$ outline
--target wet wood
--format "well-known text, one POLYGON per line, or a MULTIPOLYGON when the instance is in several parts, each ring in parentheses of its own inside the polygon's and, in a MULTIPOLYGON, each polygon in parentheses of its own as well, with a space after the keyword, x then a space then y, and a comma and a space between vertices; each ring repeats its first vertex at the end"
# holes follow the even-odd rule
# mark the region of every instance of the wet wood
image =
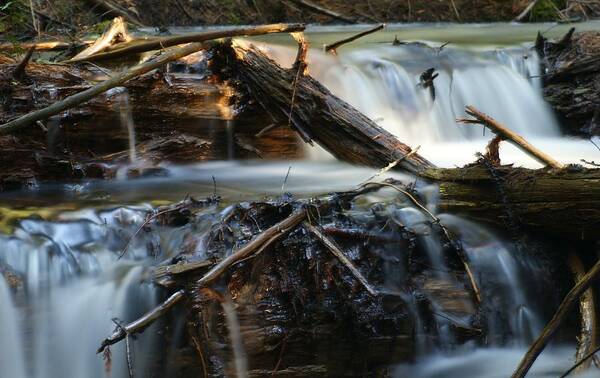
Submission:
POLYGON ((598 261, 576 284, 565 297, 553 317, 530 347, 512 376, 512 378, 523 378, 528 372, 531 367, 548 343, 556 333, 569 314, 571 310, 579 301, 579 299, 600 276, 600 261, 598 261))
POLYGON ((159 318, 167 313, 175 305, 185 298, 185 292, 181 289, 173 294, 157 307, 153 309, 138 319, 126 325, 118 326, 114 333, 101 342, 101 346, 98 348, 97 353, 102 353, 108 347, 128 337, 142 332, 159 318))
POLYGON ((302 75, 296 80, 298 70, 282 68, 271 60, 263 53, 249 45, 239 43, 234 46, 225 43, 221 47, 221 57, 216 57, 226 69, 224 77, 236 78, 236 88, 243 93, 248 93, 273 119, 282 124, 289 124, 308 142, 315 141, 339 159, 343 161, 380 168, 385 167, 394 162, 400 161, 397 167, 410 172, 419 172, 433 165, 417 153, 411 155, 412 149, 351 106, 334 95, 317 81, 308 75, 302 75), (292 98, 296 99, 293 107, 292 98))
POLYGON ((540 35, 536 44, 537 51, 543 59, 544 68, 547 72, 542 78, 544 85, 544 96, 558 115, 561 123, 569 133, 586 136, 600 135, 600 111, 598 105, 600 101, 600 32, 591 31, 576 33, 571 32, 558 41, 550 41, 540 35))
POLYGON ((502 224, 512 217, 524 229, 554 233, 563 237, 592 240, 600 238, 597 231, 600 226, 600 169, 587 169, 579 167, 553 172, 546 170, 534 170, 507 166, 503 167, 491 168, 483 164, 452 169, 430 169, 420 175, 439 184, 441 210, 459 214, 463 214, 482 221, 502 224))
POLYGON ((29 126, 37 121, 44 120, 65 110, 67 110, 79 105, 111 89, 121 85, 129 80, 149 72, 170 62, 206 48, 205 44, 199 43, 193 43, 179 48, 175 48, 156 58, 136 66, 122 73, 116 74, 108 79, 74 95, 70 96, 47 107, 27 114, 6 123, 0 126, 0 135, 10 133, 22 128, 29 126))

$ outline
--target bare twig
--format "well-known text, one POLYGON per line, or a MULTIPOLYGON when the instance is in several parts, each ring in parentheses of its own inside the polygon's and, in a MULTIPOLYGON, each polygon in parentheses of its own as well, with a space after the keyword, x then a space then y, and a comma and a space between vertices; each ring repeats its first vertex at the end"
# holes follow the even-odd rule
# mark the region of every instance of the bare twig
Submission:
POLYGON ((558 169, 564 168, 563 164, 557 161, 550 156, 536 148, 521 136, 502 125, 494 119, 471 106, 466 106, 466 113, 476 119, 460 119, 457 121, 468 124, 480 124, 488 128, 493 132, 502 138, 509 141, 535 159, 540 162, 553 168, 558 169))
POLYGON ((304 225, 327 247, 338 259, 343 265, 347 267, 354 276, 361 284, 372 296, 376 296, 378 294, 376 290, 369 284, 367 280, 351 261, 347 258, 337 245, 337 243, 321 232, 318 228, 307 222, 304 222, 304 225))
POLYGON ((153 323, 160 317, 166 313, 176 304, 184 298, 185 294, 184 290, 179 290, 172 295, 160 305, 136 320, 126 325, 118 327, 112 335, 102 341, 101 345, 97 351, 98 354, 103 352, 107 347, 116 343, 122 340, 129 335, 133 335, 141 332, 153 323))
POLYGON ((553 317, 543 330, 524 356, 519 365, 513 374, 511 378, 523 378, 527 373, 537 358, 541 353, 547 344, 557 331, 560 326, 567 316, 572 307, 577 303, 580 296, 592 285, 594 281, 600 277, 600 261, 598 261, 578 282, 569 292, 563 300, 553 317))
POLYGON ((127 25, 122 17, 116 17, 97 40, 93 44, 76 55, 72 60, 83 60, 95 54, 97 54, 116 44, 131 41, 132 39, 127 30, 127 25))
POLYGON ((382 24, 375 27, 365 31, 356 34, 352 36, 338 41, 331 44, 325 45, 325 51, 331 53, 336 56, 338 48, 343 45, 354 41, 362 37, 373 33, 383 29, 385 26, 385 24, 382 24))

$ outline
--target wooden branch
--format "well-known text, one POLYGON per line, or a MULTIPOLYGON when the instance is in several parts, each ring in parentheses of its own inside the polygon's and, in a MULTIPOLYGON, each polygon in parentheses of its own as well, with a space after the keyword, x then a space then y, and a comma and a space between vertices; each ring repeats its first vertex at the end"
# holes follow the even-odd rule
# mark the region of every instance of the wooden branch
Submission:
POLYGON ((356 19, 349 17, 320 6, 310 1, 306 0, 290 0, 293 2, 315 13, 321 14, 344 22, 352 24, 356 23, 356 19))
POLYGON ((365 31, 356 34, 347 38, 338 41, 331 44, 325 45, 325 51, 333 54, 337 54, 337 48, 343 45, 354 41, 364 36, 371 34, 380 30, 384 29, 385 25, 386 24, 382 24, 375 27, 365 31))
MULTIPOLYGON (((577 371, 580 372, 586 369, 590 366, 591 360, 584 359, 590 352, 596 348, 597 344, 597 325, 596 308, 593 289, 591 286, 580 298, 579 304, 580 324, 581 329, 579 337, 576 338, 578 342, 576 356, 576 361, 582 363, 577 366, 577 371)), ((573 252, 567 257, 567 262, 571 271, 573 272, 575 284, 581 280, 585 273, 585 269, 581 260, 577 254, 573 252)))
POLYGON ((136 320, 126 325, 118 327, 112 335, 102 341, 101 346, 97 349, 97 354, 102 353, 107 347, 116 343, 131 335, 141 332, 153 323, 160 317, 167 313, 171 308, 185 297, 185 293, 184 290, 179 290, 173 294, 161 304, 136 320))
POLYGON ((133 78, 144 74, 167 63, 178 59, 203 49, 207 46, 202 43, 192 43, 182 47, 175 48, 154 59, 134 67, 107 80, 97 84, 86 90, 66 98, 47 107, 27 114, 5 124, 0 126, 0 135, 8 133, 27 126, 37 121, 42 120, 83 103, 104 92, 110 89, 121 85, 127 81, 133 78))
POLYGON ((377 296, 377 291, 369 284, 367 280, 351 261, 346 257, 337 244, 337 243, 321 232, 318 228, 307 222, 304 222, 304 225, 325 245, 342 264, 348 268, 348 269, 367 291, 373 296, 377 296))
POLYGON ((538 2, 540 0, 532 0, 527 6, 513 21, 515 22, 519 22, 521 21, 528 15, 538 2))
POLYGON ((583 364, 590 360, 596 353, 600 352, 600 346, 598 347, 597 347, 577 362, 570 368, 564 373, 560 376, 560 378, 564 378, 568 376, 573 372, 576 370, 583 364))
POLYGON ((527 373, 537 358, 541 353, 547 344, 557 331, 560 326, 567 316, 569 312, 578 301, 581 295, 583 295, 596 279, 600 278, 600 261, 598 261, 579 281, 569 292, 565 297, 553 317, 535 341, 530 347, 512 376, 512 378, 523 378, 527 373))
POLYGON ((81 59, 75 58, 71 59, 65 62, 71 62, 113 59, 128 55, 163 49, 168 47, 195 42, 204 42, 210 40, 240 36, 251 36, 275 33, 283 33, 303 31, 306 27, 302 24, 271 24, 259 26, 240 28, 185 34, 158 38, 154 37, 142 38, 134 40, 128 43, 119 44, 116 48, 108 51, 95 54, 81 59))
POLYGON ((466 113, 476 119, 458 119, 459 122, 470 124, 480 124, 486 127, 496 134, 512 143, 520 149, 528 154, 538 161, 555 169, 561 169, 565 167, 564 165, 538 149, 531 144, 521 136, 502 125, 494 119, 471 106, 466 106, 466 113))
MULTIPOLYGON (((253 239, 237 251, 224 259, 203 276, 197 283, 199 287, 205 286, 212 282, 225 272, 229 267, 256 252, 264 250, 266 247, 288 233, 307 217, 307 213, 304 209, 290 215, 290 216, 266 230, 253 239)), ((188 272, 191 270, 183 270, 188 272)))

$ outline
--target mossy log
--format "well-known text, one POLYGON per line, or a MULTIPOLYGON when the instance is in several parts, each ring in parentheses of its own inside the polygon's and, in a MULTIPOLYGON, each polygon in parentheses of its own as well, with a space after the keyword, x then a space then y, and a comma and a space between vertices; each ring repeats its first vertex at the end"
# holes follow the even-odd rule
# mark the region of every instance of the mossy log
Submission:
POLYGON ((553 233, 562 237, 593 240, 600 237, 600 170, 573 167, 558 171, 505 167, 494 168, 482 164, 468 167, 451 169, 430 169, 422 173, 422 177, 438 182, 440 190, 440 210, 466 214, 483 221, 503 224, 512 227, 524 227, 532 230, 553 233))

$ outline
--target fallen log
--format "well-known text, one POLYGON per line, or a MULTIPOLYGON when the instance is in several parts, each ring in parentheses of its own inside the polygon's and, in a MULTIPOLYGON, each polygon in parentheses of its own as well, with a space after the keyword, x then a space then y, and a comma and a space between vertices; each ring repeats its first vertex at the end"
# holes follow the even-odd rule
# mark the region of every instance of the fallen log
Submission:
MULTIPOLYGON (((546 169, 534 170, 521 168, 488 166, 482 162, 462 168, 450 169, 435 168, 426 159, 415 153, 410 148, 345 102, 339 99, 308 75, 299 77, 294 87, 297 69, 283 69, 258 50, 247 44, 238 43, 234 45, 225 44, 219 47, 221 56, 217 54, 214 59, 226 69, 222 77, 230 79, 238 92, 253 100, 279 124, 286 124, 291 119, 291 126, 307 140, 316 142, 342 161, 380 168, 395 165, 394 169, 408 171, 440 185, 440 205, 443 210, 465 214, 480 220, 502 224, 509 217, 517 226, 533 230, 558 232, 565 237, 591 239, 600 238, 596 231, 600 223, 600 170, 577 167, 568 167, 550 172, 546 169), (291 113, 292 97, 297 98, 291 113)), ((562 164, 545 155, 545 160, 560 168, 562 164)))
POLYGON ((235 46, 228 43, 222 44, 215 58, 225 70, 223 74, 223 79, 232 79, 235 86, 242 93, 246 93, 262 107, 277 123, 290 124, 308 142, 314 140, 340 160, 357 164, 381 168, 400 160, 398 167, 410 172, 417 173, 433 165, 418 154, 411 154, 412 149, 348 104, 335 96, 317 81, 308 75, 300 75, 297 80, 298 68, 284 69, 271 60, 263 53, 238 41, 235 46))

